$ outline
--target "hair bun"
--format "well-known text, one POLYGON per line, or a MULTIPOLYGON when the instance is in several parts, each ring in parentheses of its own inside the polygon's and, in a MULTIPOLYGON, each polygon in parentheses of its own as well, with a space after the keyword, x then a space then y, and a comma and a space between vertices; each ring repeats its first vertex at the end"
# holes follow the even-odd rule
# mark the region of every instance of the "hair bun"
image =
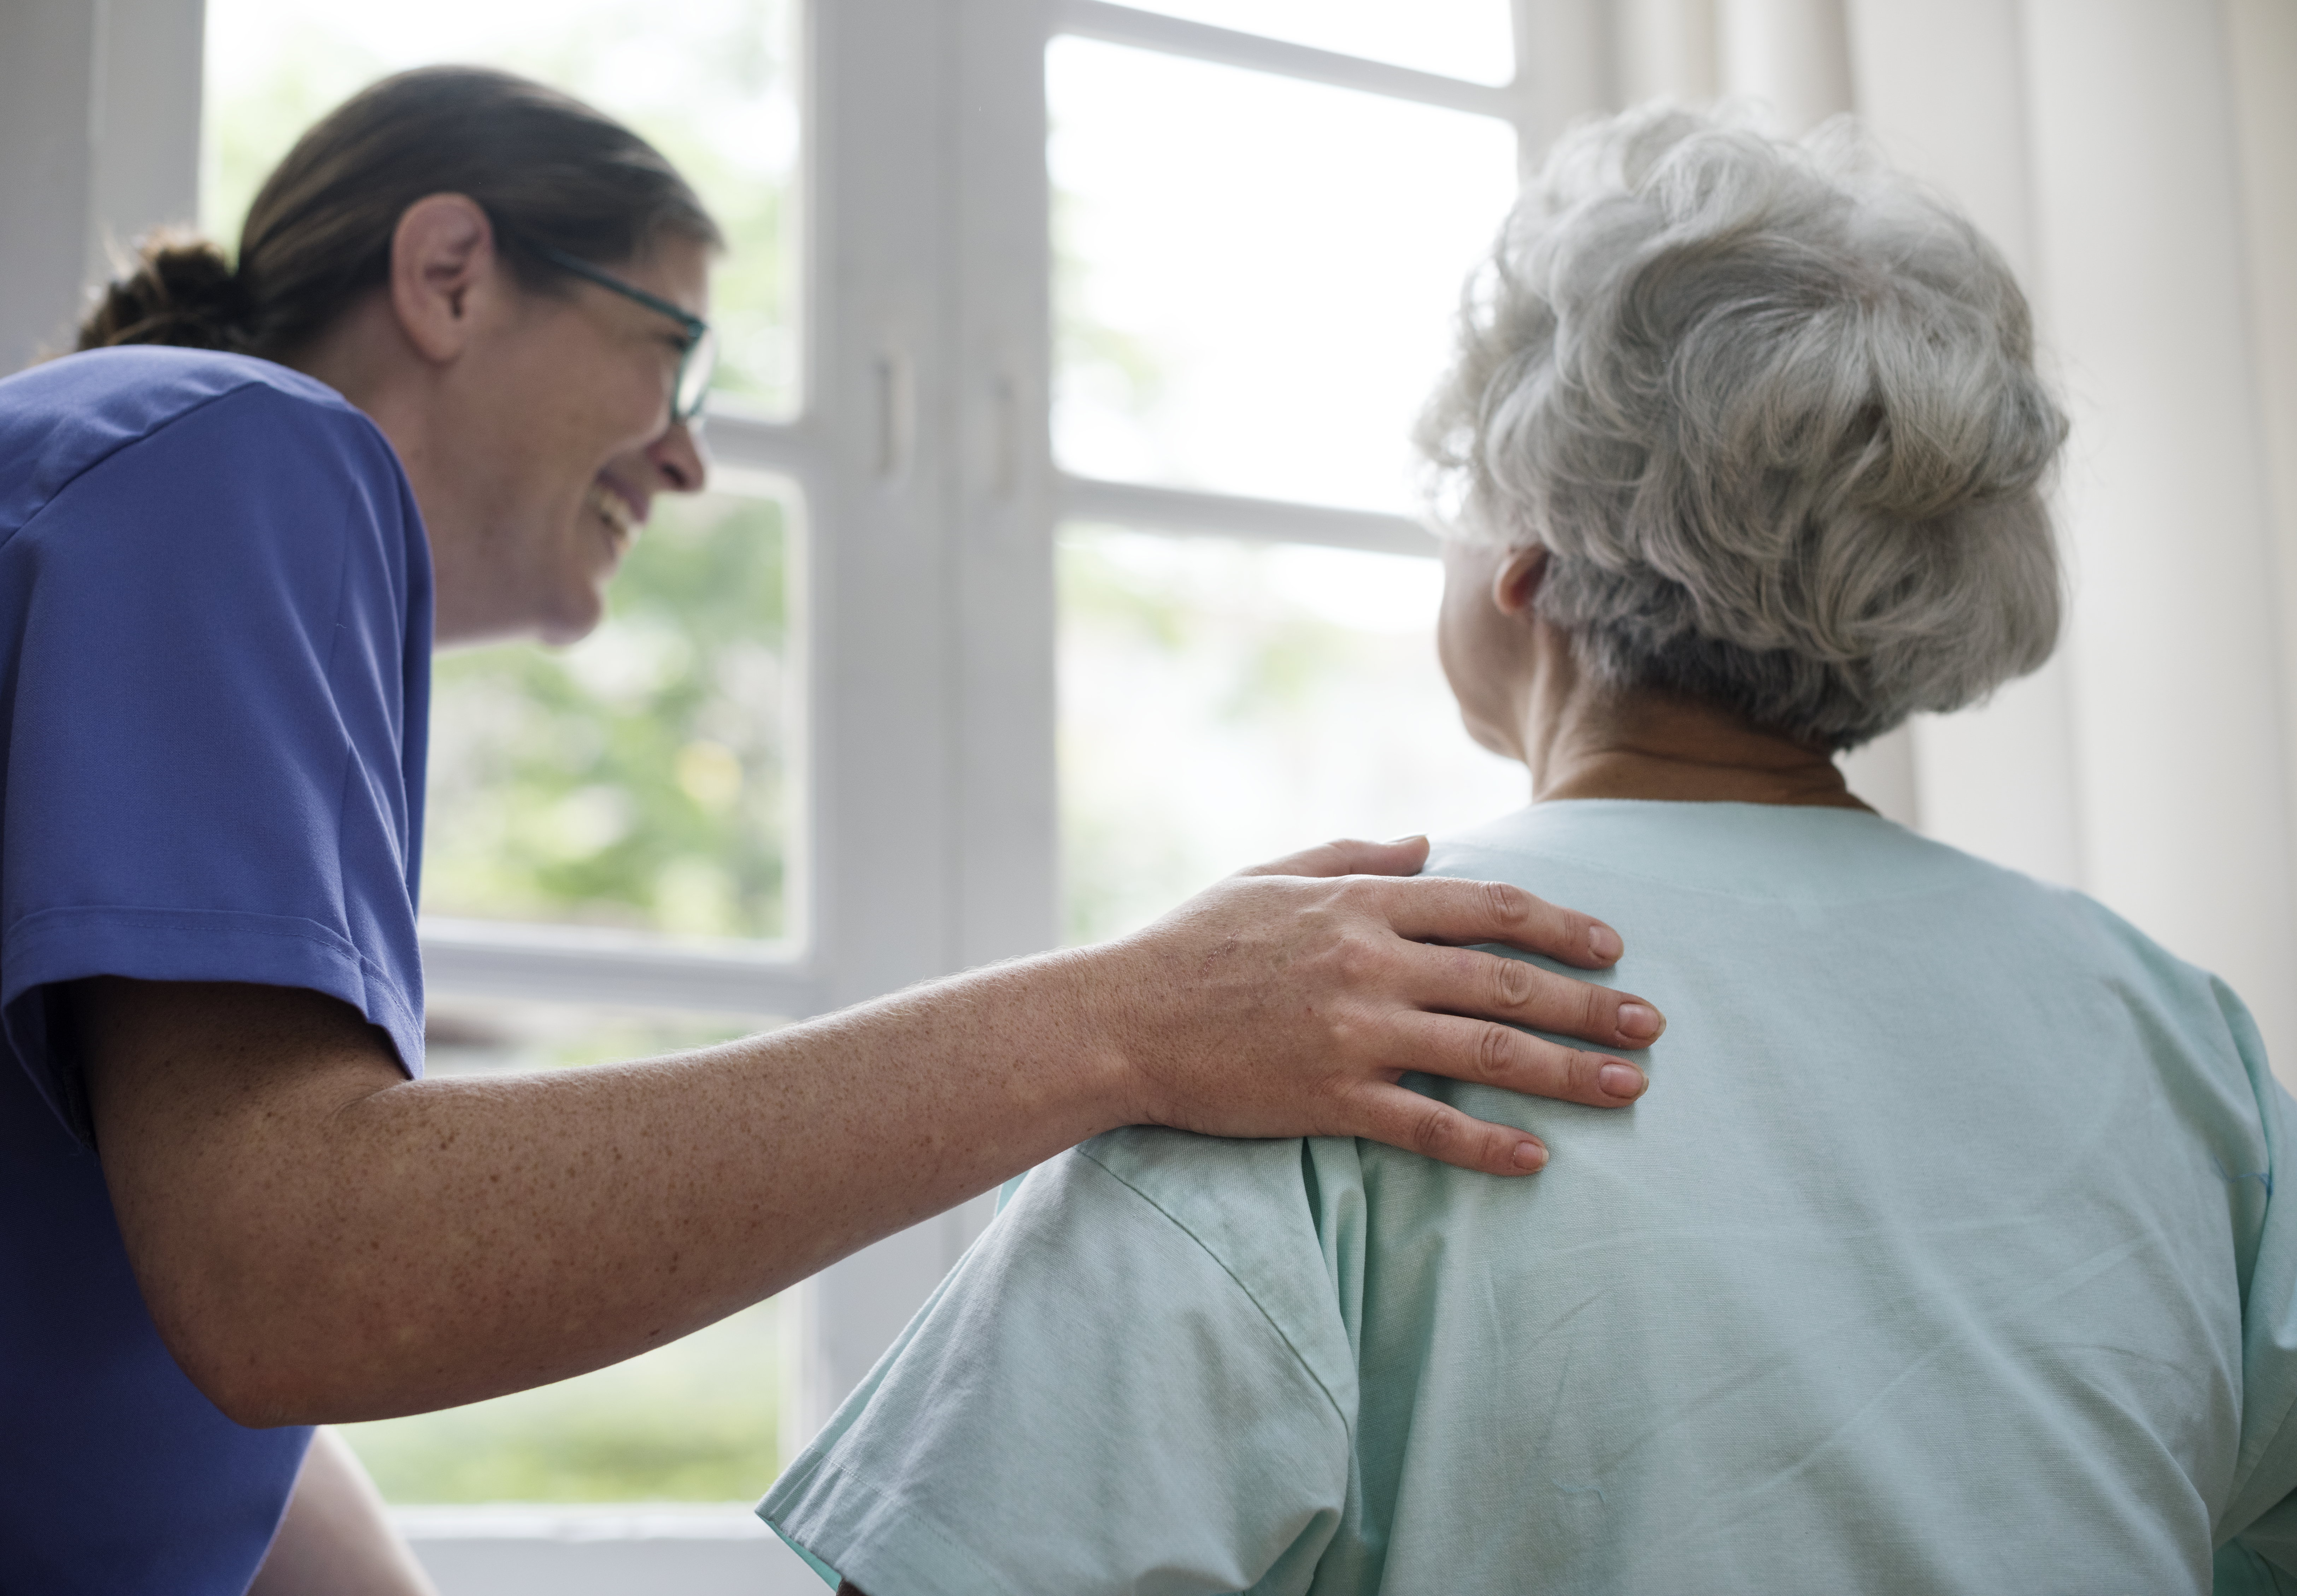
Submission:
POLYGON ((76 350, 137 343, 234 350, 243 348, 253 304, 237 274, 213 243, 190 234, 165 231, 146 235, 137 249, 136 269, 105 287, 95 307, 78 325, 76 350))

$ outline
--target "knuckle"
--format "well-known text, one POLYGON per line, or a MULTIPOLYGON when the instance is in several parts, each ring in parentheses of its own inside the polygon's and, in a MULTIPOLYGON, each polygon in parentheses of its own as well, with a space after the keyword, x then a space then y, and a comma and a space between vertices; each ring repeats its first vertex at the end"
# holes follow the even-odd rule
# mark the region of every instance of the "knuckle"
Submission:
POLYGON ((1496 1006, 1511 1011, 1529 1003, 1537 989, 1536 974, 1532 966, 1517 959, 1488 955, 1490 963, 1496 967, 1491 973, 1493 994, 1496 1006))
POLYGON ((1412 1148, 1426 1156, 1441 1159, 1457 1142, 1458 1133, 1450 1111, 1444 1106, 1430 1100, 1424 1108, 1415 1110, 1415 1121, 1411 1138, 1412 1148))
POLYGON ((1487 1082, 1502 1082, 1512 1074, 1515 1059, 1514 1033, 1501 1026, 1487 1024, 1481 1027, 1475 1044, 1474 1064, 1478 1076, 1487 1082))
POLYGON ((1529 917, 1531 901, 1530 894, 1509 884, 1497 882, 1484 882, 1481 885, 1486 907, 1495 921, 1503 925, 1513 925, 1529 917))
POLYGON ((1386 950, 1371 939, 1362 934, 1344 934, 1338 940, 1332 952, 1333 967, 1341 981, 1351 987, 1370 983, 1381 974, 1386 961, 1386 950))
POLYGON ((1352 1059, 1361 1055, 1374 1055, 1378 1052, 1379 1027, 1373 1016, 1356 1006, 1342 1002, 1330 1005, 1319 1011, 1318 1016, 1323 1029, 1325 1048, 1338 1057, 1352 1059))

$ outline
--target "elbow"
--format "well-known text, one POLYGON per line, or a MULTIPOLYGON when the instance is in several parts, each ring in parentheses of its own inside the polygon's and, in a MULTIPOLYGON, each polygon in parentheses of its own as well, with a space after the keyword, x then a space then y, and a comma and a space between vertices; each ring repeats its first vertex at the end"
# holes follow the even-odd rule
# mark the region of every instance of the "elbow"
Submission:
POLYGON ((323 1421, 328 1406, 325 1382, 275 1340, 259 1317, 226 1312, 162 1314, 155 1310, 153 1319, 164 1345, 191 1384, 226 1417, 241 1426, 255 1428, 323 1421))
POLYGON ((185 1372, 193 1384, 225 1417, 245 1427, 262 1428, 297 1424, 317 1424, 342 1418, 325 1382, 312 1378, 309 1374, 266 1362, 233 1363, 211 1359, 196 1368, 185 1364, 185 1372))
POLYGON ((250 1428, 324 1422, 344 1418, 346 1358, 350 1340, 323 1333, 329 1317, 319 1304, 265 1291, 220 1289, 214 1273, 201 1281, 143 1280, 145 1302, 162 1344, 191 1384, 230 1420, 250 1428))

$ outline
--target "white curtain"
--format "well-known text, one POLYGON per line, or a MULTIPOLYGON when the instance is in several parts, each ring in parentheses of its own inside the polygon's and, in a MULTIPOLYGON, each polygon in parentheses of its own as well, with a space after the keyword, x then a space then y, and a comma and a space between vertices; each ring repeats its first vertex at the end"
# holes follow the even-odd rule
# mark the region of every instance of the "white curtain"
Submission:
POLYGON ((1882 807, 1945 841, 2095 895, 2178 953, 2226 976, 2256 1012, 2283 1078, 2297 1084, 2297 8, 2282 0, 1618 0, 1610 9, 1617 98, 1746 96, 1784 133, 1855 109, 1900 163, 1959 202, 2006 253, 2035 301, 2047 366, 2076 420, 2058 497, 2075 594, 2072 625, 2056 660, 1975 712, 1922 721, 1855 761, 1854 781, 1882 807))

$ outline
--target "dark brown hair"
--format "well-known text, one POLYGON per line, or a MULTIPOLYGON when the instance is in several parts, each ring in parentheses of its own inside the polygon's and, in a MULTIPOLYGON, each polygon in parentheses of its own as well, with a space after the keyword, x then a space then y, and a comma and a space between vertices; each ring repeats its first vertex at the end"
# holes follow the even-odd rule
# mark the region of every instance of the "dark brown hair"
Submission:
POLYGON ((211 243, 180 233, 157 233, 143 243, 135 271, 109 285, 78 329, 78 350, 124 343, 177 344, 278 357, 308 343, 361 296, 388 282, 392 234, 408 206, 432 193, 465 193, 488 212, 500 252, 524 286, 547 292, 564 279, 532 251, 540 243, 605 265, 633 259, 668 234, 720 247, 723 237, 692 189, 659 152, 623 126, 571 96, 509 73, 467 67, 432 67, 403 72, 370 85, 307 131, 266 181, 249 210, 235 267, 211 243))

